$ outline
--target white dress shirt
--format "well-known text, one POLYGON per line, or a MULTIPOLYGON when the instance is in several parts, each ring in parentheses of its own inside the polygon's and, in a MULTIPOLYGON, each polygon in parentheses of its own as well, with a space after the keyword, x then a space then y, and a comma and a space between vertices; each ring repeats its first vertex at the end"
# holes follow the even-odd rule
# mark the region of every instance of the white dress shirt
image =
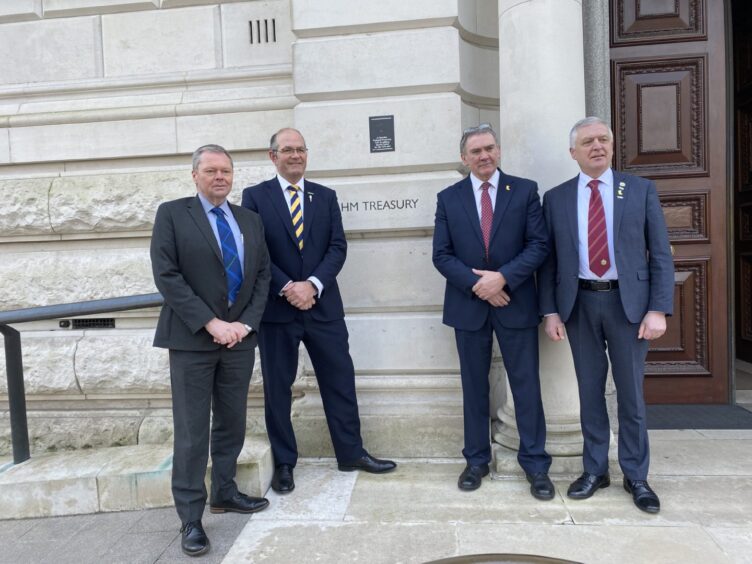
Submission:
POLYGON ((587 185, 592 179, 583 173, 579 173, 577 199, 579 251, 579 278, 590 280, 618 280, 618 274, 615 261, 613 217, 614 213, 614 181, 613 172, 610 167, 596 180, 600 181, 598 187, 603 205, 605 216, 608 241, 608 250, 610 267, 600 278, 590 270, 588 246, 588 215, 591 190, 587 185))
MULTIPOLYGON (((484 182, 471 173, 470 178, 472 185, 479 218, 481 218, 481 199, 483 190, 480 188, 484 182)), ((499 170, 497 169, 491 178, 487 182, 492 186, 487 190, 491 199, 492 209, 495 209, 496 198, 500 176, 499 170)))

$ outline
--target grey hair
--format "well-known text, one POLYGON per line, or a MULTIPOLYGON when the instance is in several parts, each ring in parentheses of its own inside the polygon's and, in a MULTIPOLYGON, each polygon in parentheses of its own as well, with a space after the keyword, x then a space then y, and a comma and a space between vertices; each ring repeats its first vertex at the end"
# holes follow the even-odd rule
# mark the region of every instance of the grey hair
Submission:
POLYGON ((481 134, 490 133, 493 137, 495 143, 498 147, 499 143, 497 134, 489 123, 482 123, 477 126, 466 128, 463 132, 460 143, 460 153, 464 155, 467 141, 470 137, 481 134))
POLYGON ((298 133, 303 139, 305 146, 305 140, 302 134, 299 130, 290 127, 286 127, 279 130, 272 135, 270 141, 270 150, 276 152, 279 148, 277 140, 278 135, 284 132, 288 131, 292 131, 298 133))
POLYGON ((614 137, 613 132, 609 124, 599 117, 594 116, 590 116, 576 122, 570 131, 569 140, 570 144, 570 148, 574 148, 576 144, 577 135, 580 129, 587 126, 599 124, 599 125, 603 125, 607 128, 610 141, 613 141, 614 137))
POLYGON ((232 157, 228 151, 219 145, 213 144, 208 144, 203 146, 202 146, 195 150, 192 157, 192 170, 197 172, 201 158, 204 153, 212 153, 223 154, 229 158, 232 167, 234 167, 232 157))

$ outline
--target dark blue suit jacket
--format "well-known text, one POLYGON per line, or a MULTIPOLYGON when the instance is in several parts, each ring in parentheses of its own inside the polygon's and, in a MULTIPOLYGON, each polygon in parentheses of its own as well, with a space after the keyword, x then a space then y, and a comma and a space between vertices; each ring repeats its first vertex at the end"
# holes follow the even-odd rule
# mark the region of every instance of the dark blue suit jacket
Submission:
POLYGON ((446 279, 443 322, 457 329, 474 331, 479 329, 490 315, 495 315, 502 325, 509 328, 534 328, 540 321, 533 274, 547 256, 547 234, 536 183, 530 180, 507 175, 500 171, 489 249, 489 256, 486 260, 478 213, 470 178, 466 178, 440 192, 438 197, 433 244, 433 264, 446 279), (476 297, 471 289, 480 277, 472 273, 472 268, 500 271, 507 281, 506 291, 512 297, 508 306, 494 307, 487 302, 476 297))
MULTIPOLYGON (((625 313, 630 322, 639 323, 648 311, 663 312, 670 316, 673 310, 674 270, 665 221, 654 182, 646 179, 614 171, 614 189, 617 190, 622 182, 621 195, 615 193, 613 225, 615 261, 618 274, 620 296, 625 313)), ((579 263, 577 199, 578 176, 544 193, 543 202, 544 213, 549 232, 551 252, 541 268, 538 277, 541 314, 558 313, 564 323, 570 318, 578 292, 579 263)))
POLYGON ((345 262, 347 247, 338 201, 334 190, 307 180, 305 184, 303 251, 299 250, 297 240, 293 231, 289 208, 276 177, 243 190, 242 206, 258 213, 262 220, 271 263, 271 281, 268 300, 262 322, 284 323, 292 321, 299 311, 278 294, 288 281, 302 281, 313 275, 323 283, 323 291, 311 310, 312 318, 321 321, 330 321, 344 318, 344 310, 336 279, 345 262))

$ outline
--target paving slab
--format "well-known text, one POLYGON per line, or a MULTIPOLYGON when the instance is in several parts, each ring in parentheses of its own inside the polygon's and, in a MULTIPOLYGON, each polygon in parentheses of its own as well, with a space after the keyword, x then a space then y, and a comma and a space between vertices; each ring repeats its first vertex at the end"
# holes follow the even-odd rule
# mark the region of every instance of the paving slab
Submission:
POLYGON ((406 463, 399 466, 395 472, 385 475, 360 474, 353 490, 346 520, 354 521, 401 522, 474 522, 515 523, 524 522, 547 523, 561 523, 570 521, 570 517, 561 497, 561 487, 554 499, 549 501, 538 501, 531 496, 528 482, 523 478, 514 478, 493 480, 488 477, 484 478, 480 489, 472 492, 460 491, 457 486, 457 480, 464 467, 463 463, 457 464, 406 463))
POLYGON ((640 527, 557 525, 459 525, 458 530, 458 554, 504 553, 533 554, 588 563, 629 564, 643 563, 658 564, 721 564, 733 562, 703 529, 695 526, 685 527, 640 527))
POLYGON ((733 562, 740 564, 752 564, 752 528, 748 527, 709 527, 707 531, 733 562))

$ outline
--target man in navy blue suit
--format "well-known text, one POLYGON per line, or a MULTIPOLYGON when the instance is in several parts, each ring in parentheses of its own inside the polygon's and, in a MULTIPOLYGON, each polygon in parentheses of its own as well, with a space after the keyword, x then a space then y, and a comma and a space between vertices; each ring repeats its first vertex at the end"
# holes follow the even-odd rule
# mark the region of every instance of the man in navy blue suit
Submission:
POLYGON ((569 486, 567 496, 573 499, 589 499, 599 488, 609 487, 608 456, 610 429, 604 394, 609 361, 617 391, 619 428, 618 459, 624 475, 623 486, 632 496, 636 506, 645 512, 656 513, 660 510, 659 498, 648 484, 649 450, 643 393, 644 366, 650 340, 659 338, 666 331, 666 318, 673 310, 674 272, 666 224, 655 185, 652 181, 612 170, 613 134, 609 126, 596 116, 578 121, 570 132, 570 154, 580 167, 580 174, 547 192, 544 197, 544 213, 550 235, 551 253, 539 271, 540 307, 545 319, 545 332, 554 341, 562 341, 568 333, 578 382, 583 438, 583 474, 569 486))
POLYGON ((393 461, 372 458, 362 446, 353 364, 350 354, 343 305, 336 279, 345 262, 347 245, 335 191, 303 178, 307 163, 307 149, 301 132, 285 127, 271 137, 269 155, 279 173, 273 178, 243 191, 242 205, 261 215, 270 256, 272 277, 268 300, 259 331, 259 343, 264 384, 266 424, 275 464, 272 488, 279 493, 290 493, 294 488, 293 469, 297 462, 298 450, 291 420, 292 387, 297 370, 299 344, 303 342, 309 354, 317 379, 339 470, 344 471, 362 470, 373 473, 389 472, 397 466, 393 461))
POLYGON ((500 149, 495 131, 487 123, 465 130, 460 143, 461 160, 471 171, 469 176, 438 194, 433 245, 433 264, 446 279, 443 322, 454 328, 459 357, 463 394, 464 424, 464 454, 467 464, 458 481, 459 488, 468 491, 480 488, 482 477, 488 475, 491 456, 489 432, 489 378, 493 333, 498 340, 513 396, 520 440, 518 459, 531 485, 531 494, 539 499, 548 500, 554 497, 554 487, 547 474, 552 460, 545 450, 546 430, 540 390, 537 328, 540 322, 533 274, 547 256, 547 234, 535 181, 507 175, 498 168, 500 149))

